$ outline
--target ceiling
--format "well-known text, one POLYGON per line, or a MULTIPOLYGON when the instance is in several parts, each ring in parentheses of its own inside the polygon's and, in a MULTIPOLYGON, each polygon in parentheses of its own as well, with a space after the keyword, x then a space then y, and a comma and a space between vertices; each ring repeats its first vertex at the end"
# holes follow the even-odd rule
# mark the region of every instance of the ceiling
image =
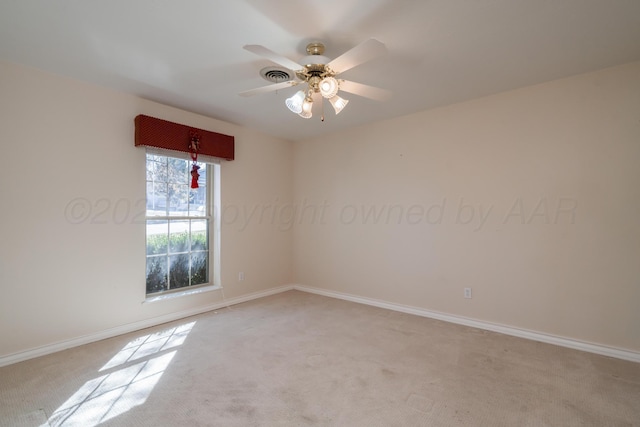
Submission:
POLYGON ((2 0, 0 7, 0 59, 19 63, 122 91, 291 140, 298 140, 423 110, 640 59, 640 0, 321 0, 133 0, 2 0), (306 120, 288 111, 283 101, 298 89, 290 88, 251 97, 238 96, 239 92, 270 84, 258 75, 261 68, 273 64, 243 49, 245 44, 260 44, 296 62, 305 55, 305 45, 312 41, 322 41, 326 47, 325 56, 333 58, 371 37, 385 43, 388 54, 340 74, 342 78, 390 90, 394 95, 384 103, 341 92, 351 102, 339 116, 325 106, 326 118, 323 123, 317 114, 306 120))

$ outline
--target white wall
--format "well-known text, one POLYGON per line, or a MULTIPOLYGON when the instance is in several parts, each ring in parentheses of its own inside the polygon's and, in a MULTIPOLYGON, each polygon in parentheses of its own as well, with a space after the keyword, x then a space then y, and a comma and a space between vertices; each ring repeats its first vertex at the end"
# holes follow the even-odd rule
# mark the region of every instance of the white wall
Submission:
POLYGON ((640 62, 508 92, 294 144, 294 200, 307 211, 294 231, 294 277, 297 284, 387 301, 633 351, 640 350, 640 83, 640 62), (361 209, 378 211, 380 218, 364 220, 361 209), (473 299, 463 299, 463 287, 473 287, 473 299))
POLYGON ((144 205, 145 189, 144 149, 133 146, 134 116, 143 114, 235 136, 236 161, 222 163, 222 204, 229 207, 222 228, 222 283, 228 299, 291 283, 291 230, 276 221, 253 219, 247 226, 233 214, 233 209, 244 209, 270 202, 290 204, 292 195, 291 143, 273 138, 233 125, 161 105, 129 95, 0 61, 0 197, 2 209, 0 227, 0 357, 62 342, 155 318, 208 306, 221 300, 220 291, 215 291, 144 305, 145 293, 144 222, 134 222, 144 205), (80 222, 83 204, 70 211, 71 205, 80 198, 88 202, 86 219, 80 222), (246 281, 237 282, 238 271, 245 271, 246 281))

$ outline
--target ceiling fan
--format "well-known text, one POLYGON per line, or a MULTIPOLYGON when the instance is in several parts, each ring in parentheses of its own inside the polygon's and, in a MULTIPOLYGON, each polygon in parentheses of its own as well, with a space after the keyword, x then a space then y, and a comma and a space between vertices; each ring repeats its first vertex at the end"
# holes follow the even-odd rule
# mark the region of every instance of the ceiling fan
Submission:
POLYGON ((306 48, 307 55, 298 63, 276 53, 261 45, 245 45, 244 49, 269 60, 289 70, 295 78, 286 81, 241 92, 239 96, 252 96, 306 83, 307 87, 286 99, 285 104, 293 112, 304 118, 311 118, 314 98, 321 100, 326 99, 331 103, 336 114, 340 113, 349 101, 338 96, 339 90, 375 100, 385 100, 391 95, 389 91, 375 87, 347 80, 336 78, 339 74, 386 53, 386 45, 375 39, 368 39, 334 59, 323 56, 325 48, 323 44, 319 42, 309 43, 306 48))

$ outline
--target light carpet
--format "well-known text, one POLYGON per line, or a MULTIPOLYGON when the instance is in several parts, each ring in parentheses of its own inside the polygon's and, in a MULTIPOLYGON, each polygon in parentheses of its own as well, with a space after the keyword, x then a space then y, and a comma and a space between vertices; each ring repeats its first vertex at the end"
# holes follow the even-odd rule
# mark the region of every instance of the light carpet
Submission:
POLYGON ((640 426, 640 364, 629 362, 430 319, 296 291, 291 291, 257 300, 0 368, 0 426, 349 426, 640 426))

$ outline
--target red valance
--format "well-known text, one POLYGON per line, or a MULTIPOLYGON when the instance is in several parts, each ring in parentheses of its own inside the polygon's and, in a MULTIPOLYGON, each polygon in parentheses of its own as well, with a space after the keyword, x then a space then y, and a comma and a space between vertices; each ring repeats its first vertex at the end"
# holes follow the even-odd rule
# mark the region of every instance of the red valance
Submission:
POLYGON ((190 153, 190 144, 195 135, 199 141, 199 147, 198 154, 206 155, 221 158, 227 160, 234 160, 234 137, 218 133, 191 127, 144 115, 138 115, 135 119, 135 146, 147 146, 172 150, 190 153))

